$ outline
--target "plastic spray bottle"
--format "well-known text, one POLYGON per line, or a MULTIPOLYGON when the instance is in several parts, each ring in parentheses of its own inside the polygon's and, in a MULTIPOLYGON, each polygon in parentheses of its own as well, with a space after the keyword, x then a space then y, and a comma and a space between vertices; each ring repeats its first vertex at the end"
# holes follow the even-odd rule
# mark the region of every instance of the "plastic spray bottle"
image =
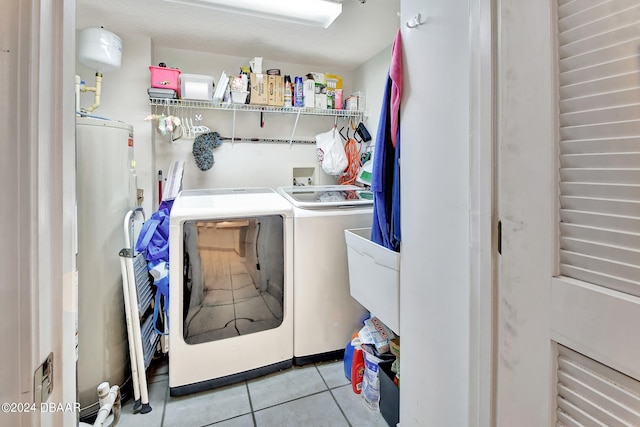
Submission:
POLYGON ((284 106, 287 107, 291 107, 293 104, 293 100, 292 95, 293 95, 291 79, 289 75, 285 75, 284 78, 284 106))
POLYGON ((304 107, 304 101, 303 82, 302 77, 296 75, 295 79, 294 102, 294 106, 297 107, 304 107))

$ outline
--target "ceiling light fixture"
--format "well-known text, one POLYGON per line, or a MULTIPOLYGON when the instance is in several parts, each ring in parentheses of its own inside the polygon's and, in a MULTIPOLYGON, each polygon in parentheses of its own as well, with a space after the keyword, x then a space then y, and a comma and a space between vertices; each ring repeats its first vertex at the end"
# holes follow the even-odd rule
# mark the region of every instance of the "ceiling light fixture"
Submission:
POLYGON ((203 7, 229 12, 288 22, 328 28, 331 24, 342 12, 342 4, 333 0, 250 0, 165 0, 170 2, 203 7))

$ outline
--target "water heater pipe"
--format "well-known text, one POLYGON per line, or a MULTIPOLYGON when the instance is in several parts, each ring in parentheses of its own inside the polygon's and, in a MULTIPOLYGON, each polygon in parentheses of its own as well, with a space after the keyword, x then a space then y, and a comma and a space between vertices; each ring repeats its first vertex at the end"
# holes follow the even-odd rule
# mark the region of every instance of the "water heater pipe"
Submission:
POLYGON ((92 87, 80 84, 80 92, 95 92, 94 103, 89 107, 83 110, 87 112, 87 113, 91 113, 97 108, 99 107, 100 103, 101 89, 102 73, 96 71, 96 80, 95 87, 92 87))
POLYGON ((98 414, 94 423, 94 426, 105 426, 110 415, 113 415, 113 420, 107 425, 112 426, 117 425, 120 417, 121 403, 120 388, 116 385, 109 388, 109 384, 105 382, 100 384, 98 387, 98 391, 100 406, 98 414))
POLYGON ((103 382, 97 386, 100 408, 93 425, 82 422, 79 423, 79 427, 115 427, 119 423, 121 408, 121 395, 119 386, 115 385, 110 387, 108 382, 103 382))

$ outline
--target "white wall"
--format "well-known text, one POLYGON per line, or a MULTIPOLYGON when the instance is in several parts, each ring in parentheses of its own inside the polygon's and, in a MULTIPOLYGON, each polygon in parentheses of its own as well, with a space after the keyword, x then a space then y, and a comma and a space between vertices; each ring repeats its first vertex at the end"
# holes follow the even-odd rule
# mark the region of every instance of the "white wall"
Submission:
POLYGON ((402 426, 464 426, 469 424, 470 352, 470 196, 470 115, 470 66, 469 1, 402 0, 402 21, 404 79, 401 130, 402 240, 401 251, 400 320, 403 338, 402 372, 409 373, 402 376, 400 420, 402 426), (403 24, 418 13, 428 18, 427 24, 410 30, 403 24))
POLYGON ((354 91, 364 91, 366 98, 366 104, 365 111, 366 119, 364 123, 372 136, 372 140, 368 145, 372 147, 375 146, 376 135, 381 111, 381 101, 386 84, 391 54, 391 45, 390 45, 354 71, 354 91))

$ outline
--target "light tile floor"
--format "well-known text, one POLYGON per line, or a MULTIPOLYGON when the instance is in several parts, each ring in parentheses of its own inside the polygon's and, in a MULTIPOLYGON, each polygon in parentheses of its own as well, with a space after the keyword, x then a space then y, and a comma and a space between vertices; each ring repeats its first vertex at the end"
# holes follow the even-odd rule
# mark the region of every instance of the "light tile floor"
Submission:
POLYGON ((166 358, 160 358, 153 361, 148 373, 150 403, 153 409, 148 414, 132 414, 133 398, 124 404, 118 427, 202 427, 206 426, 227 427, 338 427, 342 426, 363 427, 389 427, 382 415, 367 408, 359 395, 352 392, 351 386, 344 374, 342 361, 318 363, 301 367, 295 367, 263 377, 216 389, 179 397, 170 397, 168 386, 168 363, 166 358))

